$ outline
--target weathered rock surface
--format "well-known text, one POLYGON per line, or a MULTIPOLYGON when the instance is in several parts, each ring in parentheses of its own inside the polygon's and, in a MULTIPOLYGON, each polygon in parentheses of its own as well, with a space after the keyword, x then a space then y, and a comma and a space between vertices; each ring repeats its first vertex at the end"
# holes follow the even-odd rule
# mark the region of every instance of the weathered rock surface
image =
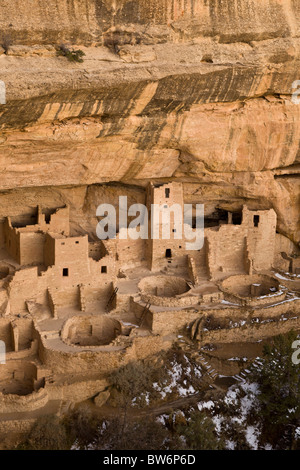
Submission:
POLYGON ((96 406, 100 408, 101 407, 107 402, 110 396, 110 392, 107 390, 102 392, 101 392, 94 398, 94 402, 96 406))
POLYGON ((1 216, 26 212, 39 202, 52 207, 68 202, 71 206, 72 227, 76 231, 95 230, 94 209, 102 202, 115 201, 117 194, 128 194, 135 200, 144 199, 140 189, 133 190, 131 185, 142 188, 151 180, 160 181, 179 180, 183 182, 187 202, 205 202, 207 212, 217 207, 235 210, 247 202, 250 208, 274 208, 278 216, 278 230, 297 243, 300 239, 300 106, 292 103, 293 82, 300 79, 300 5, 298 0, 181 0, 102 1, 96 0, 80 1, 4 0, 1 5, 0 18, 2 47, 0 54, 0 79, 6 83, 7 105, 0 105, 0 164, 1 216), (85 52, 84 63, 72 63, 55 53, 62 42, 85 52), (96 185, 113 182, 123 183, 119 186, 100 186, 96 185))

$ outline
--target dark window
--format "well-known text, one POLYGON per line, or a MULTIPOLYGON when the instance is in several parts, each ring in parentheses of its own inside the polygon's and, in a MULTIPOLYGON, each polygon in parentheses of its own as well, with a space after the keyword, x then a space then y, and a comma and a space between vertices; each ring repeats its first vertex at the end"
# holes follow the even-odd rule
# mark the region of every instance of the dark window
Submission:
POLYGON ((172 254, 171 249, 166 249, 166 258, 171 258, 172 256, 172 254))
POLYGON ((77 244, 79 244, 79 241, 74 242, 77 244))
POLYGON ((107 273, 107 266, 101 266, 101 273, 107 273))
POLYGON ((257 227, 258 227, 260 219, 261 218, 257 215, 254 215, 253 220, 254 226, 257 227))
MULTIPOLYGON (((216 227, 224 223, 228 223, 228 211, 221 209, 217 208, 210 214, 205 216, 204 223, 205 227, 216 227)), ((196 224, 193 223, 193 228, 196 228, 196 224)))
POLYGON ((175 233, 176 233, 176 229, 172 229, 172 232, 175 233))
POLYGON ((69 273, 69 269, 67 268, 63 268, 63 275, 64 277, 68 277, 69 273))
POLYGON ((242 212, 233 212, 232 215, 232 224, 237 225, 241 225, 242 223, 242 212))
POLYGON ((170 197, 170 190, 171 189, 167 188, 165 190, 165 197, 168 198, 170 197))

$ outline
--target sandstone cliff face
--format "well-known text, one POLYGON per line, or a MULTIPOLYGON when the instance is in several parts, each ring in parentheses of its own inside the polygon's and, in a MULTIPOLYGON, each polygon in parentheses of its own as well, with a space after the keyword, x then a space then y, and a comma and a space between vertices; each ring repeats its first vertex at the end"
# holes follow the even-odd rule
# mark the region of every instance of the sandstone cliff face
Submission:
POLYGON ((129 194, 133 201, 143 201, 142 189, 150 180, 159 181, 179 180, 183 182, 187 202, 205 202, 208 212, 216 207, 237 211, 246 202, 250 208, 266 209, 273 207, 278 215, 278 230, 296 242, 300 242, 300 105, 294 105, 291 99, 293 81, 300 79, 300 3, 296 0, 63 0, 59 1, 25 0, 3 0, 0 11, 0 38, 4 47, 0 56, 0 79, 6 83, 7 105, 0 105, 0 201, 0 217, 28 212, 38 202, 53 207, 68 202, 71 206, 72 227, 78 232, 94 228, 94 208, 102 202, 115 201, 117 194, 129 194), (56 49, 62 42, 84 50, 86 55, 82 64, 68 62, 65 57, 58 57, 56 49))

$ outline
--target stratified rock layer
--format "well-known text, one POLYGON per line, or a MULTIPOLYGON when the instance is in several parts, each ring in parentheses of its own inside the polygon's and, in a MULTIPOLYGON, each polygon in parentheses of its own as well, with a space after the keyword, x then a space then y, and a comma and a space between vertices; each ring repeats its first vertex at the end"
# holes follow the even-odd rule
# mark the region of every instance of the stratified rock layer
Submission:
POLYGON ((131 185, 145 187, 149 180, 160 181, 179 180, 183 182, 186 202, 205 202, 207 213, 217 207, 235 211, 245 203, 251 208, 267 209, 273 207, 278 215, 278 230, 296 242, 300 241, 300 153, 299 148, 300 126, 300 106, 292 103, 293 83, 300 78, 300 5, 298 0, 151 0, 143 1, 55 0, 5 0, 1 6, 0 21, 3 48, 0 53, 0 79, 6 83, 7 105, 0 105, 0 164, 1 216, 24 213, 39 202, 54 207, 59 203, 70 203, 72 225, 75 231, 94 230, 94 209, 102 202, 115 202, 116 194, 128 194, 135 200, 143 197, 139 189, 134 190, 131 185), (71 63, 65 57, 57 56, 57 49, 62 42, 85 52, 84 63, 71 63), (100 188, 96 185, 111 182, 123 184, 100 188))

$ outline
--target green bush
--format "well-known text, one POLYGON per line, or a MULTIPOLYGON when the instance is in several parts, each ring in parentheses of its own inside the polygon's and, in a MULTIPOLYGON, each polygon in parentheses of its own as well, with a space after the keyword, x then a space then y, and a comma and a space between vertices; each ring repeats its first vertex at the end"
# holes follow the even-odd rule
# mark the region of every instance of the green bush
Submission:
POLYGON ((152 398, 159 394, 153 388, 153 383, 164 379, 167 377, 166 373, 166 369, 159 364, 149 363, 151 362, 136 361, 138 362, 131 362, 115 371, 112 372, 109 379, 112 386, 118 393, 119 406, 122 408, 127 408, 131 403, 134 398, 136 398, 136 406, 143 407, 145 404, 142 399, 142 395, 150 391, 152 398))
POLYGON ((81 57, 85 56, 85 54, 82 50, 78 49, 79 50, 71 49, 69 48, 64 45, 61 45, 59 50, 58 51, 58 55, 66 57, 70 62, 77 62, 81 63, 83 62, 83 58, 81 57))
POLYGON ((171 447, 172 436, 164 426, 156 421, 154 417, 147 415, 146 419, 139 418, 137 419, 130 419, 124 424, 121 417, 117 417, 110 421, 106 422, 94 443, 94 450, 163 450, 171 447))
POLYGON ((258 383, 260 392, 258 398, 260 406, 259 413, 263 420, 263 434, 268 442, 273 441, 274 446, 281 449, 286 448, 292 448, 296 445, 295 430, 300 426, 300 366, 292 363, 292 354, 294 351, 292 347, 293 342, 298 338, 298 333, 292 330, 288 334, 275 336, 271 342, 264 347, 260 370, 254 370, 252 379, 258 383))
POLYGON ((94 416, 92 410, 87 404, 83 404, 77 408, 66 415, 63 421, 72 442, 76 442, 78 447, 83 448, 93 441, 96 437, 99 424, 99 420, 94 416))
POLYGON ((71 442, 69 438, 65 427, 59 418, 53 415, 46 415, 48 416, 43 416, 37 419, 30 431, 26 440, 18 446, 18 450, 66 450, 70 449, 71 442))
POLYGON ((12 44, 12 40, 10 36, 8 35, 4 35, 2 38, 1 46, 2 46, 5 52, 5 54, 7 54, 12 44))
POLYGON ((188 449, 193 450, 220 450, 223 448, 223 444, 216 435, 215 426, 211 418, 202 412, 195 412, 191 417, 189 421, 186 422, 186 424, 180 424, 176 430, 179 435, 183 437, 185 442, 188 449))

